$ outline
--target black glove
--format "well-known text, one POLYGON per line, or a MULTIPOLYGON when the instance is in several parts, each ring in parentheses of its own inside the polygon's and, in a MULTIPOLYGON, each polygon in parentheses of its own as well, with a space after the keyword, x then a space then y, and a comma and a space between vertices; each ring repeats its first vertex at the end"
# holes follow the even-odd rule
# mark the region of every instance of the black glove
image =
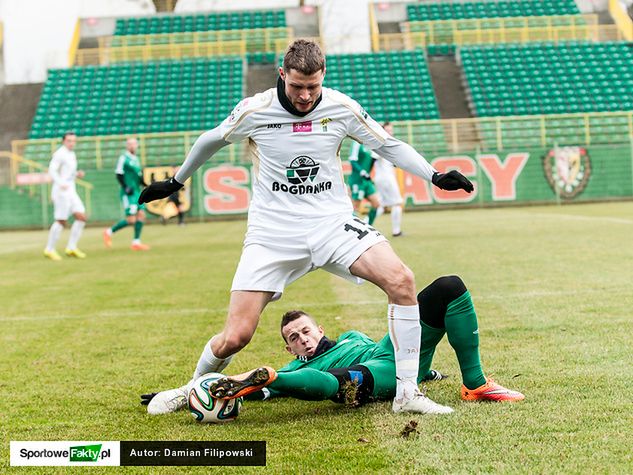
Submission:
POLYGON ((360 174, 363 179, 366 180, 371 180, 371 177, 369 173, 365 170, 361 170, 360 174))
POLYGON ((126 186, 124 189, 124 193, 127 195, 131 195, 133 192, 132 188, 126 186))
POLYGON ((440 189, 451 191, 462 189, 469 193, 474 190, 473 184, 464 176, 456 170, 452 170, 444 174, 437 172, 435 172, 432 177, 432 183, 440 189))
POLYGON ((148 405, 150 402, 158 393, 151 393, 147 394, 142 394, 141 397, 141 404, 144 405, 148 405))
POLYGON ((137 202, 141 204, 164 198, 181 189, 184 185, 178 182, 173 177, 169 179, 152 183, 142 191, 137 202))

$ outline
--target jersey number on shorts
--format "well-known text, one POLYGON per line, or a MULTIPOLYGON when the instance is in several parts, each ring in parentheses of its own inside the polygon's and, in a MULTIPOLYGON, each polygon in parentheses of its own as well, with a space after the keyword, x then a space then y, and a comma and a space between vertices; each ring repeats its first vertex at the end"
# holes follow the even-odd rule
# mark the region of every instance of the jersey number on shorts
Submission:
POLYGON ((355 221, 359 223, 367 229, 363 230, 351 225, 346 223, 344 227, 345 231, 349 232, 350 231, 356 232, 358 234, 357 238, 360 240, 370 233, 370 231, 377 231, 373 227, 364 222, 357 218, 354 218, 354 222, 355 221))

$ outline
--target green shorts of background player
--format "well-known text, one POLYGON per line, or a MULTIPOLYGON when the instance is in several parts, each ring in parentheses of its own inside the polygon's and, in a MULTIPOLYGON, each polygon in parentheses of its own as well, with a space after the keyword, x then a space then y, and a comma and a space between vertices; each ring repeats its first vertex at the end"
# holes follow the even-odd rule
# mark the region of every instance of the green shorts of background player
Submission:
POLYGON ((125 212, 125 218, 116 223, 103 231, 103 239, 106 247, 112 248, 112 234, 130 225, 134 227, 134 234, 131 246, 131 249, 137 251, 145 251, 151 249, 148 245, 141 243, 141 236, 146 217, 144 204, 138 204, 138 199, 140 195, 142 186, 145 186, 141 163, 136 154, 138 147, 138 141, 134 138, 128 138, 126 142, 126 152, 120 156, 116 167, 115 174, 120 186, 120 196, 121 204, 125 212))
POLYGON ((379 196, 370 175, 375 161, 371 156, 371 152, 358 143, 354 142, 351 149, 349 158, 352 169, 349 180, 350 191, 355 214, 360 217, 360 209, 363 199, 368 200, 371 206, 368 215, 368 224, 372 225, 377 215, 377 211, 380 206, 379 196))
MULTIPOLYGON (((214 396, 225 397, 228 391, 231 397, 245 396, 249 399, 267 399, 272 397, 287 396, 305 400, 330 400, 358 405, 371 401, 391 399, 395 393, 395 369, 393 345, 388 335, 376 343, 364 334, 354 331, 344 333, 335 341, 328 339, 319 325, 305 312, 296 310, 287 313, 282 317, 281 330, 287 350, 297 358, 276 372, 271 368, 264 367, 254 371, 222 379, 209 388, 214 396), (262 369, 269 374, 262 379, 262 369)), ((459 276, 446 276, 437 279, 418 294, 422 330, 418 382, 443 378, 442 374, 430 369, 436 347, 445 334, 457 357, 462 376, 461 395, 462 400, 515 401, 524 399, 523 394, 503 387, 484 375, 479 354, 479 328, 471 296, 459 276)))

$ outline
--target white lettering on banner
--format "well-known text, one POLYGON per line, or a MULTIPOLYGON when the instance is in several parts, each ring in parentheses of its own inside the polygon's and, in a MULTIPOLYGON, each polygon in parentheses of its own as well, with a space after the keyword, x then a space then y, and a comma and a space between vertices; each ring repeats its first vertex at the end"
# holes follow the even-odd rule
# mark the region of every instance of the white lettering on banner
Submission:
POLYGON ((479 161, 482 168, 490 180, 492 185, 492 199, 496 201, 509 200, 516 200, 516 181, 527 162, 529 157, 529 153, 509 153, 506 158, 503 164, 497 154, 483 154, 479 156, 479 161))

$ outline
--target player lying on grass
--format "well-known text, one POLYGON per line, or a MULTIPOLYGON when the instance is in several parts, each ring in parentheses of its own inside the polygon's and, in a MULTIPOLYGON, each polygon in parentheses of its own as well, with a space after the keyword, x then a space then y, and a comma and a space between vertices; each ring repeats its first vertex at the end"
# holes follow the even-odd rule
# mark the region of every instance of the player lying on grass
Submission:
MULTIPOLYGON (((288 396, 306 400, 330 400, 355 404, 392 398, 396 390, 395 377, 394 349, 388 334, 378 344, 362 333, 355 331, 346 332, 335 341, 328 339, 312 317, 300 310, 287 312, 282 318, 281 331, 288 352, 296 356, 295 360, 278 371, 265 367, 237 376, 222 378, 210 386, 210 392, 217 398, 231 398, 248 395, 248 399, 264 399, 277 396, 288 396)), ((436 346, 446 333, 458 359, 462 377, 461 399, 472 401, 516 401, 524 399, 524 394, 503 387, 484 375, 479 354, 479 332, 476 314, 470 295, 461 278, 452 275, 437 279, 417 295, 422 329, 417 383, 427 380, 444 378, 441 374, 430 369, 436 346)), ((437 404, 432 413, 450 413, 453 409, 437 404)))

